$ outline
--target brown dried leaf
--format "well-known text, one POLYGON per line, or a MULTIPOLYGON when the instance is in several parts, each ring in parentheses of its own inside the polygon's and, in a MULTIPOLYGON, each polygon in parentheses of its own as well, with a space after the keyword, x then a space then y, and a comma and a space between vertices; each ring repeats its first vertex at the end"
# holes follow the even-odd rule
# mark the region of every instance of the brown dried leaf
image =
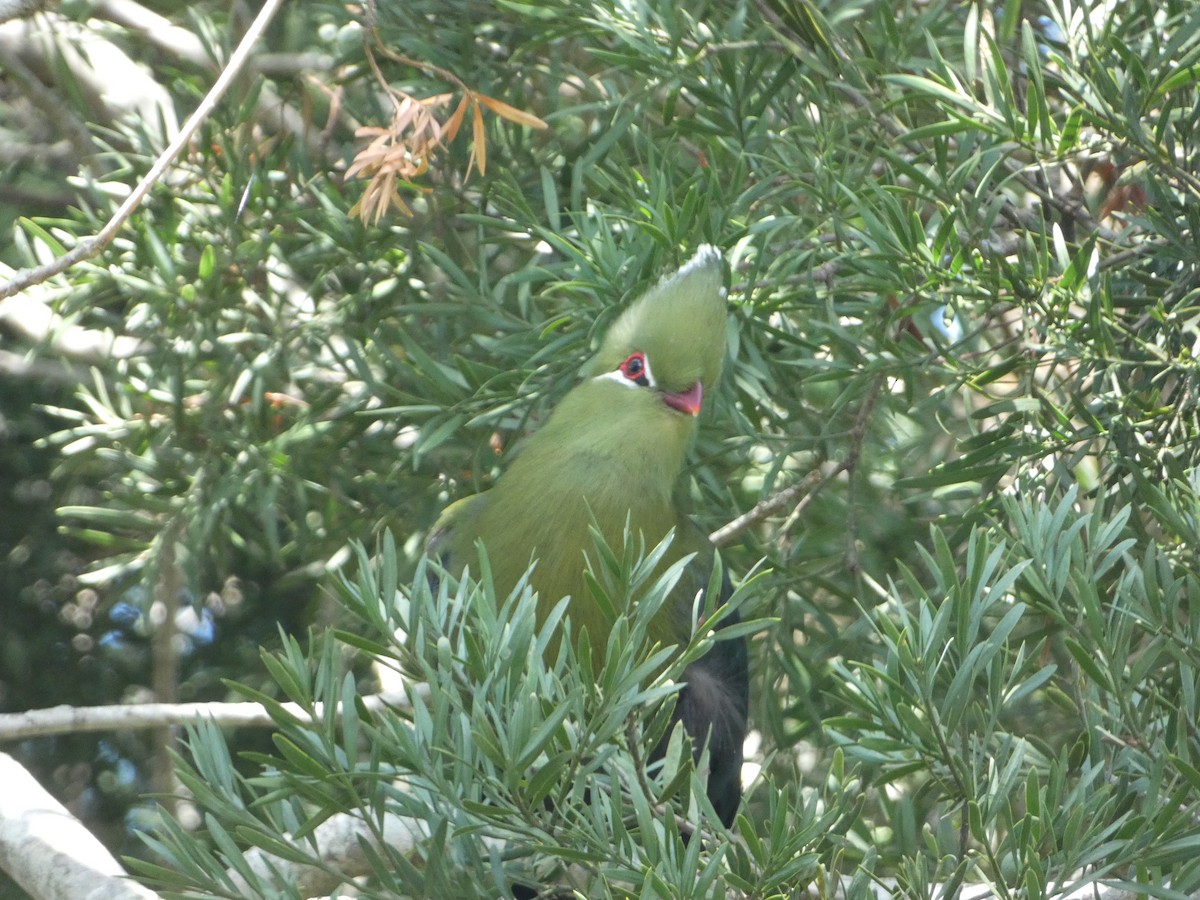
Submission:
POLYGON ((364 193, 349 211, 349 216, 357 216, 364 224, 368 224, 371 217, 369 202, 368 191, 364 189, 364 193))
POLYGON ((388 159, 393 153, 395 148, 388 146, 379 146, 373 144, 359 151, 354 158, 346 173, 346 178, 351 178, 365 172, 369 176, 385 164, 388 159))
POLYGON ((398 191, 393 189, 391 193, 391 198, 402 214, 411 219, 414 215, 412 208, 408 205, 398 191))
POLYGON ((476 94, 475 99, 492 111, 503 118, 518 124, 540 130, 548 129, 548 124, 535 115, 516 108, 499 100, 480 94, 476 94))
POLYGON ((361 126, 355 130, 355 137, 361 139, 369 136, 390 134, 390 129, 385 129, 378 126, 361 126))
POLYGON ((422 101, 427 107, 431 111, 447 105, 453 100, 454 94, 448 92, 429 97, 422 101))
POLYGON ((354 178, 368 169, 376 166, 376 162, 366 160, 362 157, 365 151, 360 151, 346 171, 346 179, 354 178))
POLYGON ((442 133, 446 141, 453 141, 457 134, 460 127, 469 104, 469 100, 468 96, 464 95, 450 118, 445 124, 442 129, 442 133))
POLYGON ((402 133, 414 120, 418 120, 425 112, 424 106, 405 93, 399 103, 393 116, 391 127, 391 131, 396 134, 402 133))
POLYGON ((454 103, 455 93, 444 93, 420 99, 385 85, 396 109, 388 127, 364 126, 355 131, 357 139, 369 141, 355 155, 346 173, 347 178, 358 177, 368 179, 363 195, 350 211, 365 223, 378 223, 393 205, 407 216, 414 214, 397 189, 398 181, 410 182, 427 174, 438 149, 458 137, 469 109, 472 117, 472 144, 466 176, 476 167, 481 175, 486 174, 487 152, 484 108, 509 121, 532 128, 544 129, 549 126, 540 118, 494 98, 475 93, 458 82, 463 93, 447 120, 441 122, 440 113, 454 103))

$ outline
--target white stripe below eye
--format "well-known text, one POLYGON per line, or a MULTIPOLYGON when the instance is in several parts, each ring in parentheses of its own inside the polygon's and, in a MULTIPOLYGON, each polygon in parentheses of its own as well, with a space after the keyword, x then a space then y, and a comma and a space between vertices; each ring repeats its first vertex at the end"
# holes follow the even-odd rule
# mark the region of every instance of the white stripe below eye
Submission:
MULTIPOLYGON (((643 387, 630 379, 618 368, 594 377, 594 380, 608 379, 613 380, 625 387, 634 388, 643 387)), ((656 388, 656 382, 652 373, 649 358, 643 358, 644 367, 643 374, 648 383, 645 387, 656 388)))

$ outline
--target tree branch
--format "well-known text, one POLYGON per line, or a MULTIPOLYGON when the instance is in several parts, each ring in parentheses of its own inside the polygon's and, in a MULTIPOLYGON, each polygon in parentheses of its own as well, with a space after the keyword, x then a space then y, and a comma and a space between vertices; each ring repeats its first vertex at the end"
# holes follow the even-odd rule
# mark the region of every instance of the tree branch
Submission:
POLYGON ((716 548, 728 545, 750 527, 775 513, 779 512, 797 502, 812 491, 816 485, 827 481, 837 474, 839 468, 826 475, 818 467, 808 473, 800 481, 790 485, 760 501, 750 510, 710 533, 709 540, 716 548))
POLYGON ((85 122, 45 85, 35 72, 30 69, 23 57, 31 53, 35 44, 45 45, 51 43, 30 40, 31 25, 28 21, 0 27, 0 68, 18 83, 25 98, 63 137, 69 148, 69 167, 74 170, 91 153, 92 138, 85 122))
MULTIPOLYGON (((244 855, 246 865, 261 882, 281 887, 294 887, 300 896, 328 895, 336 888, 371 872, 370 859, 363 845, 371 847, 376 853, 385 845, 402 854, 409 854, 421 845, 429 836, 428 824, 422 820, 387 812, 382 815, 377 831, 360 817, 348 814, 336 814, 315 828, 309 840, 295 842, 300 853, 311 853, 315 844, 321 865, 300 863, 273 855, 259 848, 249 848, 244 855)), ((230 869, 227 873, 236 886, 250 894, 255 888, 237 871, 230 869)))
MULTIPOLYGON (((201 720, 210 720, 223 727, 272 727, 275 723, 263 705, 252 702, 196 702, 179 704, 159 703, 86 707, 61 706, 0 715, 0 741, 11 741, 56 734, 156 728, 192 723, 201 720)), ((370 695, 362 699, 369 712, 381 712, 387 709, 404 709, 410 706, 408 694, 402 691, 370 695)), ((284 703, 283 707, 288 713, 302 719, 308 719, 308 713, 296 703, 284 703)), ((409 690, 426 690, 425 685, 413 685, 409 690)), ((321 716, 322 704, 316 704, 317 716, 321 716)))
MULTIPOLYGON (((134 32, 161 51, 201 69, 217 71, 219 67, 201 40, 193 33, 133 0, 99 0, 94 8, 94 14, 134 32)), ((311 152, 318 152, 322 140, 314 132, 303 114, 282 99, 269 82, 261 86, 256 105, 256 116, 272 130, 285 132, 306 145, 311 152)), ((287 54, 271 53, 258 56, 247 62, 247 68, 256 73, 295 75, 309 69, 330 69, 334 59, 326 54, 287 54), (280 65, 285 60, 291 61, 282 71, 280 65)))
POLYGON ((243 37, 241 42, 211 89, 166 149, 101 231, 93 237, 82 240, 70 251, 48 264, 22 270, 0 285, 0 301, 65 271, 78 263, 97 256, 105 248, 186 146, 243 68, 252 50, 267 26, 283 4, 283 0, 267 0, 243 37))
POLYGON ((216 70, 217 62, 197 35, 187 29, 177 25, 169 19, 132 0, 99 0, 93 7, 93 14, 121 26, 131 32, 135 32, 161 51, 200 68, 216 70))
POLYGON ((47 383, 64 386, 79 386, 86 374, 63 361, 44 359, 33 355, 16 353, 0 349, 0 376, 11 378, 34 379, 47 383))
POLYGON ((78 898, 82 900, 156 900, 156 894, 132 881, 114 857, 69 811, 43 789, 33 776, 11 756, 0 752, 0 866, 6 872, 35 900, 55 898, 78 898))
MULTIPOLYGON (((371 874, 370 862, 362 846, 367 845, 377 851, 383 844, 403 854, 414 853, 430 835, 426 821, 390 813, 383 814, 377 831, 360 817, 347 814, 334 815, 317 827, 311 835, 322 865, 299 863, 276 856, 257 848, 251 848, 244 854, 247 865, 263 883, 294 887, 302 897, 328 893, 351 879, 371 874)), ((1062 900, 1134 900, 1134 892, 1104 885, 1088 884, 1057 896, 1062 900)), ((849 890, 854 876, 842 875, 829 882, 810 885, 799 897, 818 898, 844 896, 849 890)), ((962 900, 994 900, 1007 895, 986 884, 968 884, 956 895, 962 900)), ((901 893, 896 879, 879 879, 867 887, 878 900, 889 900, 901 893)), ((248 891, 255 888, 233 869, 226 872, 238 887, 248 891)), ((312 852, 309 843, 296 844, 301 853, 312 852)), ((1047 895, 1064 886, 1046 884, 1047 895)), ((935 887, 934 897, 946 896, 935 887)), ((749 896, 739 892, 731 897, 749 896)))
MULTIPOLYGON (((0 869, 11 875, 35 900, 66 897, 84 900, 157 900, 158 895, 130 880, 117 861, 89 831, 39 785, 32 775, 9 755, 0 753, 0 855, 0 869)), ((353 878, 370 873, 370 866, 364 844, 377 849, 384 843, 405 854, 416 849, 430 836, 426 822, 386 812, 375 829, 360 817, 339 813, 317 827, 311 836, 322 865, 304 865, 251 848, 244 854, 247 865, 263 882, 292 887, 303 896, 326 893, 353 878)), ((1063 900, 1129 900, 1134 894, 1120 889, 1089 884, 1063 895, 1063 900)), ((959 895, 967 900, 989 900, 998 894, 987 885, 968 885, 959 895)), ((872 885, 877 898, 895 897, 896 883, 887 880, 872 885)), ((851 877, 843 875, 834 890, 847 890, 851 877)), ((229 872, 235 883, 244 888, 251 888, 238 873, 229 872)), ((307 854, 311 847, 307 840, 297 847, 307 854)), ((812 888, 805 896, 829 896, 812 888)), ((213 704, 190 704, 186 706, 208 706, 213 704)))

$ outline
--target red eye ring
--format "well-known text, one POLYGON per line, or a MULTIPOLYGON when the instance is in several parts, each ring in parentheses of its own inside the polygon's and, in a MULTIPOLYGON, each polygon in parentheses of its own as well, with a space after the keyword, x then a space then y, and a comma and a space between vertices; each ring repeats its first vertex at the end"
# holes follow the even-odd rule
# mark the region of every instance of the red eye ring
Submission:
POLYGON ((630 355, 619 367, 618 371, 628 380, 640 386, 649 386, 649 380, 647 374, 647 366, 644 353, 639 351, 630 355))

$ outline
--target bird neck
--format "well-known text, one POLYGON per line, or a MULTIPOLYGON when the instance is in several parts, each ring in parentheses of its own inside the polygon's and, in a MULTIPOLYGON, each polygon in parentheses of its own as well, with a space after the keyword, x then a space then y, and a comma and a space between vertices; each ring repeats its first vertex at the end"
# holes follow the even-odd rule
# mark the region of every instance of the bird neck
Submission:
MULTIPOLYGON (((603 384, 584 382, 565 398, 545 425, 533 435, 498 482, 479 531, 488 535, 488 552, 498 591, 511 590, 530 562, 530 547, 539 562, 531 581, 539 596, 539 613, 544 617, 565 594, 573 597, 570 614, 576 629, 587 627, 593 640, 593 650, 601 652, 610 626, 595 603, 590 603, 583 574, 586 557, 595 558, 591 526, 595 522, 608 545, 620 552, 627 518, 632 536, 641 535, 648 549, 685 521, 673 501, 673 489, 683 467, 693 421, 680 415, 648 392, 628 390, 610 382, 603 384), (633 401, 652 401, 638 408, 633 401)), ((689 551, 676 542, 663 565, 668 565, 689 551)), ((657 640, 678 640, 665 622, 657 640)))
POLYGON ((604 379, 584 382, 567 395, 543 428, 533 435, 502 478, 496 490, 518 491, 527 496, 535 492, 573 508, 589 507, 609 538, 608 527, 616 528, 618 540, 628 514, 636 526, 670 528, 676 517, 672 494, 685 462, 687 447, 694 428, 694 419, 678 413, 649 391, 628 389, 604 379))

